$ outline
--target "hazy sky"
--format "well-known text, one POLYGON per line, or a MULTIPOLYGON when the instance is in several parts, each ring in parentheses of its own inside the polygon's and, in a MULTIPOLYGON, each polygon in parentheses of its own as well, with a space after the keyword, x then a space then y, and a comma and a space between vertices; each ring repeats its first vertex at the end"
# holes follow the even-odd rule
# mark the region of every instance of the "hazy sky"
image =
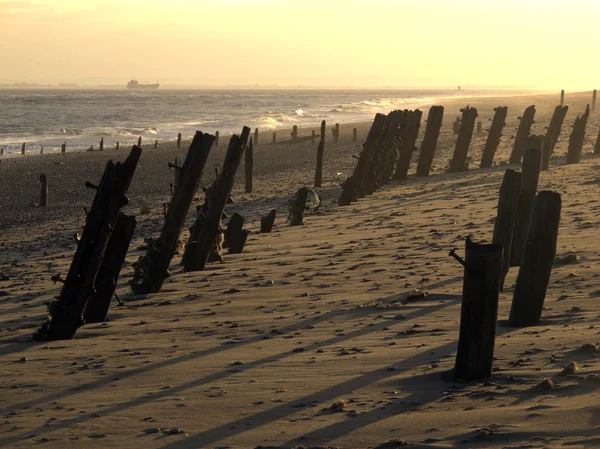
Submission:
POLYGON ((599 88, 600 0, 0 0, 0 81, 15 80, 49 82, 112 83, 123 84, 132 77, 153 82, 209 85, 242 84, 394 86, 406 87, 472 85, 583 89, 599 88))

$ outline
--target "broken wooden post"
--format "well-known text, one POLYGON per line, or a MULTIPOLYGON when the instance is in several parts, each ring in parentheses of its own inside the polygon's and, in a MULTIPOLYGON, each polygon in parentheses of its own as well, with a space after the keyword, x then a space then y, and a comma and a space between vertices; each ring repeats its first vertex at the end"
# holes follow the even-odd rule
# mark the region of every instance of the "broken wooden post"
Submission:
POLYGON ((245 192, 249 194, 253 192, 253 140, 254 139, 250 138, 249 143, 245 151, 245 192))
POLYGON ((332 129, 333 141, 334 143, 338 143, 340 134, 339 123, 336 123, 334 127, 332 129))
MULTIPOLYGON (((96 193, 92 206, 87 214, 85 227, 77 244, 77 248, 60 294, 49 306, 49 318, 34 335, 35 340, 48 340, 69 339, 73 338, 78 328, 83 324, 82 313, 87 302, 97 289, 96 280, 100 273, 99 269, 106 253, 106 247, 114 228, 115 222, 120 210, 128 201, 125 195, 138 162, 141 152, 140 148, 134 146, 129 156, 124 163, 108 161, 102 178, 98 186, 86 182, 86 187, 95 189, 96 193)), ((55 279, 60 280, 60 276, 55 279)))
POLYGON ((290 202, 290 226, 296 226, 305 225, 303 220, 306 207, 306 203, 308 199, 309 188, 305 187, 301 187, 298 191, 294 197, 290 202))
POLYGON ((565 91, 563 90, 561 90, 560 101, 560 105, 563 106, 564 104, 565 95, 565 91))
POLYGON ((155 138, 154 149, 157 149, 158 147, 158 140, 156 139, 155 138))
POLYGON ((139 136, 137 146, 141 148, 142 146, 142 138, 143 137, 139 136))
POLYGON ((26 143, 23 143, 21 149, 21 154, 24 155, 25 155, 26 151, 26 143))
POLYGON ((47 207, 48 205, 48 191, 47 178, 45 174, 40 174, 39 180, 40 182, 40 201, 39 206, 42 207, 47 207))
POLYGON ((272 144, 276 144, 277 138, 277 134, 278 133, 274 132, 272 134, 272 144))
POLYGON ((460 122, 460 127, 454 152, 449 168, 449 172, 454 173, 468 170, 467 156, 472 138, 475 121, 478 115, 477 110, 478 109, 468 106, 461 110, 462 114, 462 118, 460 122))
POLYGON ((292 140, 292 141, 296 141, 298 134, 298 129, 297 125, 293 125, 293 128, 291 133, 290 133, 292 140))
POLYGON ((422 111, 417 109, 409 113, 408 121, 405 128, 400 142, 398 159, 395 172, 393 175, 393 180, 400 181, 407 179, 411 160, 415 149, 415 144, 418 137, 422 115, 422 111))
POLYGON ((256 146, 258 146, 259 131, 258 128, 255 128, 254 133, 254 137, 253 144, 256 146))
POLYGON ((476 244, 467 237, 465 250, 463 292, 461 310, 460 327, 457 351, 454 374, 455 380, 471 381, 489 377, 492 372, 498 305, 502 256, 502 246, 495 244, 476 244))
POLYGON ((541 152, 537 149, 529 149, 525 154, 522 165, 522 187, 519 197, 511 246, 510 259, 510 267, 519 266, 521 259, 524 244, 533 204, 537 189, 541 167, 541 152))
POLYGON ((358 132, 357 128, 353 128, 353 133, 352 142, 357 142, 357 130, 358 132))
POLYGON ((117 141, 116 143, 115 150, 119 150, 119 142, 117 141))
POLYGON ((594 150, 594 154, 600 154, 600 129, 599 129, 597 138, 594 150))
POLYGON ((165 278, 168 277, 168 268, 177 248, 180 232, 183 227, 199 181, 209 153, 214 143, 214 136, 197 131, 190 146, 184 163, 182 167, 179 183, 175 189, 166 215, 164 225, 160 237, 156 240, 152 239, 148 243, 148 249, 142 264, 144 269, 131 288, 135 294, 159 293, 165 278))
POLYGON ((482 123, 481 121, 477 121, 477 134, 482 133, 482 123))
POLYGON ((542 170, 548 170, 550 159, 553 153, 559 137, 563 123, 569 108, 568 106, 557 106, 554 112, 546 134, 544 145, 544 149, 542 157, 542 170))
POLYGON ((104 149, 104 141, 103 136, 100 141, 99 148, 100 151, 103 151, 104 149))
POLYGON ((104 256, 94 283, 95 293, 88 299, 83 312, 83 319, 86 324, 91 323, 100 323, 105 321, 117 284, 119 275, 125 259, 137 222, 135 217, 119 213, 118 217, 115 223, 113 231, 108 242, 104 256))
POLYGON ((508 168, 505 172, 502 184, 500 188, 497 215, 494 226, 492 243, 501 245, 503 249, 503 257, 500 281, 500 291, 503 290, 505 278, 510 268, 510 261, 511 247, 516 217, 519 197, 522 187, 522 180, 521 173, 508 168))
POLYGON ((177 187, 178 187, 181 175, 181 165, 178 159, 176 157, 174 163, 168 163, 169 168, 174 170, 174 180, 173 184, 171 184, 172 189, 171 190, 172 195, 177 187))
POLYGON ((220 134, 219 136, 219 131, 215 131, 215 135, 214 146, 217 148, 219 148, 220 143, 219 140, 220 134))
POLYGON ((62 144, 61 145, 61 153, 65 153, 66 151, 66 141, 62 144))
POLYGON ((536 325, 540 323, 545 298, 555 257, 561 210, 561 195, 551 191, 542 191, 536 197, 529 227, 525 246, 514 292, 509 321, 511 326, 520 327, 536 325))
POLYGON ((260 233, 270 233, 272 230, 276 216, 276 209, 272 209, 269 214, 263 217, 261 217, 261 224, 260 233))
POLYGON ((480 168, 488 168, 492 166, 495 153, 499 145, 507 115, 507 107, 494 107, 495 114, 487 138, 482 157, 480 165, 480 168))
POLYGON ((242 253, 244 247, 248 237, 249 231, 243 229, 244 219, 239 213, 234 213, 231 217, 227 228, 224 234, 224 246, 228 249, 229 253, 236 254, 242 253))
POLYGON ((531 127, 534 123, 534 119, 536 111, 535 106, 533 105, 527 107, 523 115, 520 119, 519 125, 515 139, 512 152, 509 161, 510 164, 520 164, 527 148, 527 139, 530 135, 531 127))
POLYGON ((444 106, 432 106, 429 111, 424 138, 421 144, 421 149, 416 174, 417 177, 424 177, 429 176, 431 169, 443 119, 444 110, 444 106))
POLYGON ((180 148, 181 144, 182 137, 181 133, 178 133, 177 142, 177 148, 180 148))
POLYGON ((326 122, 324 119, 321 124, 321 130, 320 141, 317 150, 317 158, 315 175, 314 186, 317 187, 321 187, 322 181, 322 173, 324 152, 325 138, 326 126, 326 122))
POLYGON ((212 200, 196 242, 192 242, 188 245, 188 249, 190 256, 186 258, 184 271, 202 271, 205 267, 217 236, 221 227, 221 221, 224 210, 232 190, 237 170, 250 135, 251 129, 247 127, 244 127, 240 136, 234 135, 231 137, 221 172, 218 179, 215 183, 212 200))
POLYGON ((595 111, 596 107, 597 94, 597 90, 596 89, 593 91, 592 100, 592 111, 595 111))
POLYGON ((570 137, 566 161, 567 164, 572 164, 580 162, 584 142, 587 123, 590 113, 590 107, 588 104, 585 112, 582 116, 578 115, 574 123, 572 132, 570 137))

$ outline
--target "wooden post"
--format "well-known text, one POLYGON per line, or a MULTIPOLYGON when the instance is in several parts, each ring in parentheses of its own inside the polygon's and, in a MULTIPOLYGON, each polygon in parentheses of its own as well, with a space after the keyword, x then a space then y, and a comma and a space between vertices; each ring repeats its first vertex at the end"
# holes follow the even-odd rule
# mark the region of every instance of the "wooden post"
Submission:
POLYGON ((511 169, 507 169, 505 173, 502 184, 500 188, 497 212, 497 216, 494 227, 492 243, 501 245, 503 249, 503 257, 500 281, 500 291, 503 290, 505 278, 510 268, 510 262, 511 246, 517 211, 519 197, 522 187, 522 177, 521 173, 511 169))
POLYGON ((44 146, 42 145, 40 150, 40 154, 43 154, 44 146))
POLYGON ((519 197, 510 254, 510 267, 519 266, 521 259, 524 244, 534 199, 536 194, 541 166, 541 152, 537 149, 528 149, 522 162, 522 188, 519 197))
POLYGON ((444 110, 444 106, 432 106, 429 111, 425 133, 423 140, 421 144, 421 149, 416 174, 417 177, 424 177, 429 176, 431 169, 443 119, 444 110))
POLYGON ((418 137, 422 115, 422 111, 418 110, 411 111, 408 122, 401 139, 397 164, 393 179, 397 181, 401 181, 407 179, 411 159, 415 148, 415 144, 418 137))
POLYGON ((336 123, 334 127, 332 129, 333 141, 334 143, 338 143, 339 141, 340 130, 339 129, 339 123, 336 123))
POLYGON ((599 130, 595 146, 594 153, 595 154, 600 154, 600 128, 599 130))
MULTIPOLYGON (((369 164, 363 174, 362 179, 358 186, 359 193, 363 196, 371 194, 388 182, 397 169, 398 164, 405 162, 399 157, 406 151, 405 147, 414 146, 414 140, 419 130, 414 128, 418 119, 420 122, 420 111, 398 110, 393 110, 388 115, 379 142, 375 147, 375 149, 370 158, 369 164)), ((404 154, 405 159, 408 156, 404 154)))
POLYGON ((290 202, 290 226, 297 226, 304 225, 303 217, 306 207, 306 203, 308 199, 308 193, 309 191, 307 187, 303 187, 298 190, 296 194, 290 202))
POLYGON ((61 145, 61 153, 65 153, 66 151, 66 141, 62 144, 61 145))
POLYGON ((460 129, 458 135, 453 157, 450 163, 449 170, 451 173, 464 171, 468 171, 467 160, 468 152, 472 137, 476 118, 478 117, 477 109, 469 106, 463 109, 461 109, 462 117, 460 124, 460 129))
POLYGON ((0 155, 1 157, 4 153, 4 148, 2 147, 0 147, 0 155))
POLYGON ((174 181, 172 185, 172 195, 174 192, 177 188, 179 184, 181 175, 182 167, 177 157, 175 159, 173 164, 169 163, 168 164, 169 168, 174 170, 174 181))
POLYGON ((253 140, 254 139, 250 138, 248 146, 245 151, 245 192, 249 194, 253 192, 253 140))
POLYGON ((357 128, 353 128, 353 133, 352 142, 357 142, 357 128))
POLYGON ((296 141, 298 133, 298 129, 297 125, 293 125, 293 128, 291 133, 290 133, 292 140, 292 141, 296 141))
POLYGON ((83 312, 83 319, 85 323, 99 323, 105 320, 116 288, 119 275, 122 267, 137 223, 135 217, 126 215, 119 213, 118 217, 106 248, 104 256, 94 283, 95 289, 95 293, 88 299, 83 312))
POLYGON ((258 146, 259 132, 258 128, 255 128, 254 133, 254 137, 253 144, 256 146, 258 146))
POLYGON ((572 164, 580 162, 584 142, 587 123, 590 113, 590 106, 587 105, 585 113, 580 116, 578 115, 574 123, 572 132, 570 137, 566 161, 567 164, 572 164))
POLYGON ((119 143, 117 140, 115 150, 117 150, 118 152, 119 148, 119 143))
POLYGON ((489 377, 492 372, 493 359, 495 340, 502 258, 502 246, 494 244, 489 245, 475 244, 467 237, 465 253, 465 264, 459 338, 458 343, 454 375, 456 380, 470 381, 489 377))
POLYGON ((77 244, 77 248, 60 294, 49 308, 50 317, 33 336, 35 340, 48 340, 69 339, 73 338, 77 330, 83 323, 82 314, 87 301, 97 289, 96 281, 105 251, 121 207, 127 204, 126 194, 141 154, 141 148, 134 146, 130 154, 124 163, 108 161, 104 174, 98 187, 86 182, 86 186, 96 190, 95 198, 87 215, 85 227, 77 244))
POLYGON ((103 151, 104 149, 104 141, 103 137, 102 137, 99 144, 99 151, 103 151))
POLYGON ((321 132, 320 141, 317 150, 317 157, 315 177, 314 186, 317 187, 321 187, 322 181, 322 173, 324 152, 325 138, 326 126, 326 122, 324 119, 321 124, 321 132))
POLYGON ((23 143, 21 149, 21 154, 24 155, 25 155, 26 151, 26 143, 23 143))
POLYGON ((157 149, 158 147, 158 141, 156 138, 154 145, 154 149, 157 149))
POLYGON ((456 117, 455 121, 453 123, 453 133, 455 134, 459 134, 460 130, 461 121, 460 117, 456 117))
POLYGON ((537 325, 541 320, 542 311, 556 252, 557 240, 561 210, 561 197, 559 193, 548 191, 542 191, 536 197, 521 264, 517 278, 510 314, 510 325, 520 327, 537 325))
POLYGON ((535 106, 533 105, 527 107, 520 121, 520 122, 515 139, 512 152, 509 160, 510 164, 520 164, 527 148, 527 139, 530 135, 531 127, 533 124, 536 111, 535 106))
POLYGON ((143 137, 139 136, 137 146, 141 148, 142 146, 142 138, 143 137))
POLYGON ((219 131, 215 131, 215 137, 214 146, 217 148, 219 148, 220 144, 219 139, 220 138, 219 131))
POLYGON ((180 233, 183 227, 199 181, 209 153, 214 143, 214 136, 197 131, 187 153, 186 159, 181 169, 180 181, 172 196, 160 237, 149 242, 149 248, 142 264, 148 268, 131 288, 135 294, 159 293, 165 278, 168 277, 168 268, 175 253, 180 233))
POLYGON ((315 143, 316 141, 316 134, 315 130, 312 130, 311 137, 311 143, 315 143))
POLYGON ((181 143, 182 137, 181 133, 178 133, 177 142, 177 148, 180 148, 181 147, 181 143))
POLYGON ((224 234, 224 246, 228 249, 229 253, 236 254, 242 253, 244 247, 249 233, 248 231, 243 229, 244 219, 239 213, 234 213, 231 217, 227 228, 224 234))
POLYGON ((560 105, 563 106, 564 104, 565 95, 565 91, 563 90, 561 90, 560 101, 560 105))
POLYGON ((221 173, 216 183, 211 204, 196 242, 192 242, 189 250, 190 257, 186 257, 185 271, 202 271, 205 267, 216 237, 220 229, 222 215, 232 190, 236 173, 251 132, 250 128, 244 127, 240 136, 234 135, 231 137, 221 173))
POLYGON ((597 94, 597 90, 596 89, 593 91, 592 100, 592 111, 595 111, 596 107, 597 94))
POLYGON ((274 132, 272 134, 272 144, 276 144, 277 138, 277 134, 278 133, 274 132))
POLYGON ((542 170, 548 170, 550 160, 561 132, 561 130, 564 120, 569 108, 568 106, 557 106, 554 112, 549 126, 546 135, 542 160, 542 170))
POLYGON ((47 178, 45 174, 40 174, 39 180, 40 182, 40 201, 39 206, 42 207, 47 207, 48 205, 48 191, 47 178))
POLYGON ((261 217, 261 224, 260 233, 270 233, 272 230, 276 216, 276 209, 272 209, 268 215, 263 217, 261 217))
POLYGON ((481 121, 477 121, 477 134, 482 133, 482 123, 481 121))
POLYGON ((507 115, 507 107, 494 107, 495 114, 487 138, 481 161, 480 168, 488 168, 492 166, 494 157, 501 138, 507 115))

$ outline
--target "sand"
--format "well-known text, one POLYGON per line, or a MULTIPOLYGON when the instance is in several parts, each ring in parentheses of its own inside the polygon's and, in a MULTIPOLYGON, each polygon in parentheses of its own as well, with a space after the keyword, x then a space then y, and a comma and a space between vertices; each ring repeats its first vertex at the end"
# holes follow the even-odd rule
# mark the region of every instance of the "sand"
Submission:
MULTIPOLYGON (((172 176, 165 163, 185 153, 171 146, 144 150, 125 211, 136 214, 139 222, 117 290, 126 303, 120 307, 114 301, 106 323, 81 327, 73 341, 33 342, 27 340, 45 317, 45 304, 60 292, 49 276, 67 272, 75 245, 73 235, 80 231, 93 194, 82 184, 99 180, 106 159, 123 159, 126 151, 4 158, 0 164, 0 417, 0 447, 162 448, 166 449, 324 446, 347 448, 398 447, 404 443, 421 448, 473 447, 518 448, 599 447, 600 409, 598 405, 598 330, 600 289, 596 229, 600 221, 600 202, 597 198, 600 159, 590 155, 600 123, 597 113, 591 116, 581 164, 564 166, 570 124, 591 96, 587 93, 567 98, 571 106, 550 170, 541 174, 539 188, 559 191, 564 199, 557 255, 578 254, 576 264, 555 264, 540 327, 513 329, 507 323, 517 269, 511 269, 500 302, 494 369, 491 379, 467 384, 450 381, 446 374, 453 366, 458 335, 463 269, 447 252, 454 247, 462 255, 466 236, 478 242, 491 241, 498 191, 512 144, 518 116, 529 103, 539 106, 533 133, 542 133, 556 105, 556 96, 472 100, 482 119, 491 118, 493 106, 509 105, 509 117, 495 167, 461 174, 444 174, 454 144, 451 124, 462 104, 448 103, 433 177, 389 185, 370 197, 346 207, 338 207, 339 183, 351 171, 360 148, 349 140, 352 126, 343 125, 341 143, 326 145, 322 210, 308 217, 306 226, 290 228, 285 223, 287 199, 302 185, 310 185, 314 172, 315 144, 261 145, 255 150, 255 194, 244 194, 239 176, 228 213, 241 212, 251 232, 245 251, 199 273, 182 273, 177 255, 162 293, 129 300, 127 283, 144 237, 157 236, 162 224, 162 203, 168 200, 172 176), (37 207, 39 172, 48 174, 51 206, 44 211, 37 207), (274 207, 279 211, 272 234, 258 234, 260 217, 274 207), (426 297, 410 298, 415 290, 429 292, 426 297), (572 361, 579 367, 561 374, 572 361), (151 211, 140 214, 143 205, 151 211)), ((223 147, 212 153, 204 176, 208 183, 225 152, 223 147)), ((470 156, 477 167, 486 134, 474 134, 470 156)), ((359 133, 363 140, 369 124, 361 124, 359 133)))

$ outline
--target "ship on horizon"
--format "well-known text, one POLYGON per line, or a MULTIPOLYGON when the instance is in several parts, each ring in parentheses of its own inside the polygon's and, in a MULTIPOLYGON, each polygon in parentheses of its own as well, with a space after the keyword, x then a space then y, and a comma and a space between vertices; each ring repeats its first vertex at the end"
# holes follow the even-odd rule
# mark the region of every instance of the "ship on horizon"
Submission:
POLYGON ((151 84, 146 81, 146 82, 141 83, 135 79, 131 79, 127 84, 126 87, 129 89, 158 89, 160 85, 159 85, 158 81, 156 84, 151 84))

